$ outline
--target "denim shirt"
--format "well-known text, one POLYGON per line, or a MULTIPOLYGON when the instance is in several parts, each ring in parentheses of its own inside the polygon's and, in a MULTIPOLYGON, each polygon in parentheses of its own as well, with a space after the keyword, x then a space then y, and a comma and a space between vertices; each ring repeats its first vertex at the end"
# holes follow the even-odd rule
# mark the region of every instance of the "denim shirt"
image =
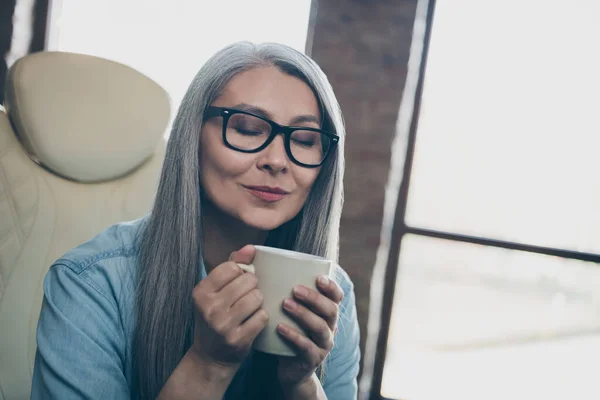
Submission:
MULTIPOLYGON (((51 266, 44 280, 44 297, 37 330, 37 345, 31 395, 31 399, 102 399, 121 400, 138 398, 132 379, 132 342, 135 323, 134 301, 138 250, 137 241, 144 219, 112 226, 91 240, 70 251, 51 266)), ((335 345, 326 361, 323 388, 329 400, 351 400, 357 397, 357 377, 359 366, 359 333, 352 282, 342 268, 337 268, 336 280, 343 290, 345 297, 340 307, 339 328, 335 338, 335 345)), ((244 398, 246 382, 244 378, 249 375, 249 363, 244 361, 225 394, 225 400, 244 398)), ((201 265, 201 278, 207 274, 201 265)))

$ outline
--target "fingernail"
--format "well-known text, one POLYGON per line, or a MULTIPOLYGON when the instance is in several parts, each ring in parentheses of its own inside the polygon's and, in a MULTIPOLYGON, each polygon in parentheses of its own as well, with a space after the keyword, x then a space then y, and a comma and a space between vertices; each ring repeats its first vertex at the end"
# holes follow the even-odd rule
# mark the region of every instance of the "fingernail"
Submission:
POLYGON ((296 305, 294 301, 288 298, 287 297, 284 301, 284 308, 285 308, 291 311, 292 309, 293 311, 296 307, 296 305))
POLYGON ((329 279, 325 276, 320 276, 318 279, 319 284, 321 284, 323 286, 328 286, 329 284, 329 279))
POLYGON ((308 294, 308 290, 304 287, 302 286, 298 286, 294 288, 294 293, 297 297, 302 298, 306 298, 308 294))
POLYGON ((288 328, 284 325, 283 324, 279 324, 277 327, 277 328, 281 333, 285 333, 284 334, 289 332, 288 328))

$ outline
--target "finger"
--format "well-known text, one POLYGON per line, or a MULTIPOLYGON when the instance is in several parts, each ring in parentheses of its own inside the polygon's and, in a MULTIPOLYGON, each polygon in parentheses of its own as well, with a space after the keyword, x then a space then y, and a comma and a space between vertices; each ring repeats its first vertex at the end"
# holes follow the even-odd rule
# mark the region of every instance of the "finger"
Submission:
POLYGON ((247 319, 253 315, 256 311, 260 309, 263 303, 263 295, 258 289, 254 289, 245 295, 241 298, 232 306, 230 311, 232 322, 235 326, 240 325, 247 319))
POLYGON ((317 279, 317 286, 320 291, 323 294, 334 302, 340 304, 344 297, 344 292, 335 280, 333 280, 328 277, 323 275, 317 279))
POLYGON ((246 264, 250 264, 254 257, 256 251, 254 246, 251 245, 247 245, 239 250, 231 253, 229 260, 237 263, 246 264))
POLYGON ((286 299, 283 304, 284 308, 300 326, 304 328, 317 346, 328 351, 333 347, 333 334, 332 332, 335 327, 330 327, 325 319, 317 315, 303 305, 291 299, 286 299))
POLYGON ((258 335, 265 327, 268 321, 269 317, 266 311, 262 308, 257 311, 249 318, 239 327, 239 331, 242 336, 248 338, 250 344, 252 343, 258 335))
POLYGON ((234 262, 229 261, 219 265, 212 270, 208 276, 201 281, 198 286, 205 288, 210 292, 218 292, 245 272, 234 262))
POLYGON ((257 287, 257 280, 255 274, 243 273, 236 278, 221 289, 219 295, 223 296, 225 303, 229 306, 231 306, 248 293, 257 287))
POLYGON ((229 261, 221 264, 215 268, 211 272, 207 277, 200 282, 201 285, 208 287, 209 292, 217 292, 245 272, 236 263, 251 263, 255 253, 255 249, 253 245, 248 245, 235 252, 231 253, 229 261))
POLYGON ((337 323, 339 308, 338 304, 331 299, 320 293, 315 290, 299 285, 294 288, 293 293, 295 299, 306 306, 325 320, 330 328, 333 329, 337 323))
POLYGON ((323 361, 328 353, 328 351, 324 351, 317 346, 314 342, 293 328, 286 324, 279 324, 277 327, 277 332, 286 340, 296 348, 299 352, 301 357, 305 359, 315 368, 319 366, 323 361))

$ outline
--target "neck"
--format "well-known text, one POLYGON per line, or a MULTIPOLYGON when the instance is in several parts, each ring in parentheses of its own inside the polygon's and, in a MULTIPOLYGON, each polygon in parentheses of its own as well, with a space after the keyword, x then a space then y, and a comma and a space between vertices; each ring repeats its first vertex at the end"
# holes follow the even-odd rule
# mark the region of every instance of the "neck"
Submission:
POLYGON ((228 260, 231 253, 240 249, 247 244, 260 245, 265 244, 268 232, 251 227, 236 219, 224 213, 209 201, 203 199, 202 206, 202 225, 203 247, 203 260, 208 274, 215 267, 228 260))

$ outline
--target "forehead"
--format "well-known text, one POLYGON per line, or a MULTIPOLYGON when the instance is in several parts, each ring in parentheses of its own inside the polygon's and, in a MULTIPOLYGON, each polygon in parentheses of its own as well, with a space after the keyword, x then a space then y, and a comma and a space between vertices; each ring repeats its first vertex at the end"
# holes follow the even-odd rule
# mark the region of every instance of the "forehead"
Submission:
POLYGON ((312 90, 305 82, 298 78, 282 72, 277 67, 259 67, 240 73, 231 79, 215 103, 221 106, 231 106, 243 103, 262 108, 266 110, 275 118, 283 122, 298 115, 312 115, 319 116, 319 109, 317 100, 312 90))

